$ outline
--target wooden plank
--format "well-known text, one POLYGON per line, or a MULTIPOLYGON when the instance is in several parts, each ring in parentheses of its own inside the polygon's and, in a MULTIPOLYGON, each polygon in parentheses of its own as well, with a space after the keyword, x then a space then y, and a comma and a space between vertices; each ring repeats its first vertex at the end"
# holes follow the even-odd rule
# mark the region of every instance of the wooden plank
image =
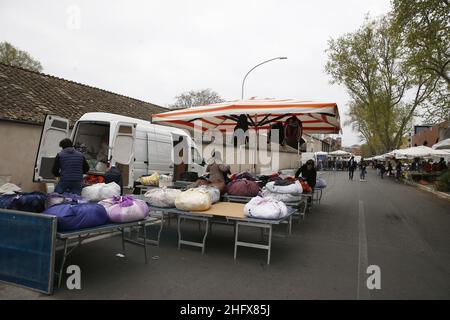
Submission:
MULTIPOLYGON (((224 202, 219 202, 217 203, 212 205, 212 206, 209 210, 199 212, 199 214, 207 214, 209 215, 220 216, 238 218, 246 218, 246 217, 244 213, 244 208, 245 204, 240 203, 224 202)), ((191 212, 194 213, 196 212, 191 212)))

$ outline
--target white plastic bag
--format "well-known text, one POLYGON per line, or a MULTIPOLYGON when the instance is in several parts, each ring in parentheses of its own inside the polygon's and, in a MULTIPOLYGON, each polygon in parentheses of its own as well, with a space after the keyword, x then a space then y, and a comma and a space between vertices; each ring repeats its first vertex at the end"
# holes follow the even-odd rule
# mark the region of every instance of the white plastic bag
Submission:
POLYGON ((173 182, 172 176, 168 175, 160 175, 159 180, 159 187, 168 187, 172 185, 172 180, 173 182))
POLYGON ((147 191, 144 196, 146 200, 150 205, 165 208, 175 207, 175 200, 182 190, 163 188, 156 188, 147 191))
POLYGON ((11 195, 22 191, 21 188, 16 185, 12 183, 4 183, 0 188, 0 194, 11 195))
POLYGON ((121 191, 120 187, 117 183, 113 182, 103 185, 100 191, 100 196, 101 200, 114 197, 115 196, 120 196, 121 191))
POLYGON ((175 205, 177 209, 185 211, 204 211, 209 209, 212 204, 211 197, 208 192, 195 189, 188 189, 188 190, 180 193, 177 197, 175 201, 175 205))
POLYGON ((244 212, 246 216, 254 218, 269 219, 279 219, 287 216, 288 212, 286 205, 283 202, 276 200, 264 198, 258 196, 253 198, 246 204, 244 208, 244 212))
POLYGON ((220 191, 218 188, 210 186, 204 185, 201 186, 197 188, 198 190, 208 192, 211 198, 212 203, 216 203, 220 201, 220 191))
POLYGON ((302 195, 301 194, 297 195, 290 194, 276 193, 270 191, 265 188, 264 187, 261 193, 261 194, 263 198, 267 198, 276 200, 284 202, 284 203, 289 202, 298 202, 302 199, 302 195))
POLYGON ((120 186, 114 182, 107 184, 103 183, 99 183, 83 188, 81 195, 89 201, 92 202, 94 201, 97 202, 104 199, 111 198, 115 196, 120 196, 120 186))
POLYGON ((273 180, 272 182, 268 182, 265 187, 271 192, 276 193, 290 194, 297 195, 302 193, 303 189, 299 181, 295 181, 295 183, 285 186, 277 186, 273 180))
POLYGON ((102 200, 102 198, 100 196, 100 192, 105 183, 98 183, 93 185, 85 187, 82 190, 82 194, 81 192, 82 197, 87 199, 89 201, 97 201, 95 202, 102 200))

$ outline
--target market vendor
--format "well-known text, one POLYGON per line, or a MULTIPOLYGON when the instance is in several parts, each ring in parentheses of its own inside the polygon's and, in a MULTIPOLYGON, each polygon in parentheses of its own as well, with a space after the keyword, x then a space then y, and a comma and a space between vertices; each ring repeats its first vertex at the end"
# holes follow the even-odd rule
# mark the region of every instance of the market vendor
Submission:
POLYGON ((61 178, 55 188, 55 192, 60 193, 68 192, 80 195, 82 188, 82 183, 83 175, 89 171, 89 166, 83 154, 73 148, 72 141, 67 138, 60 141, 59 145, 63 150, 56 155, 52 171, 53 175, 61 178))
POLYGON ((438 171, 444 171, 448 169, 448 168, 443 157, 441 157, 439 162, 438 163, 438 171))
POLYGON ((223 164, 221 157, 221 154, 218 152, 214 152, 212 158, 210 158, 207 162, 207 166, 206 170, 209 174, 209 181, 214 182, 223 182, 225 183, 227 179, 227 175, 231 173, 230 168, 230 166, 228 165, 223 164))
POLYGON ((307 182, 313 190, 315 186, 316 182, 317 175, 317 171, 314 164, 314 161, 310 159, 302 166, 296 171, 295 176, 296 180, 301 174, 302 177, 306 179, 307 182))

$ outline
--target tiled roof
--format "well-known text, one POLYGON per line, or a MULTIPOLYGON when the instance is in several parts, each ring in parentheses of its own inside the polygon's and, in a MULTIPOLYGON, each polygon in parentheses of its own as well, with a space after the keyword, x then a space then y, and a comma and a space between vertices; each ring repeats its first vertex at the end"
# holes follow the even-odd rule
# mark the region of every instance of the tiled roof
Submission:
POLYGON ((168 109, 156 105, 93 87, 48 75, 0 63, 0 119, 25 121, 32 123, 43 123, 46 114, 52 114, 68 118, 72 124, 86 112, 107 112, 146 120, 150 120, 150 114, 164 112, 168 109))

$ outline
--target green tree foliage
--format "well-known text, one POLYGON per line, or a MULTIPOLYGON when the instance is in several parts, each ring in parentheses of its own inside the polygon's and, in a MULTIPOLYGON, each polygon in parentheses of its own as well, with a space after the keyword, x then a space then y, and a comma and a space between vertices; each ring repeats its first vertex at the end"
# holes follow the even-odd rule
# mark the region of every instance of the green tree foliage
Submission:
POLYGON ((450 83, 450 5, 448 0, 392 0, 393 12, 393 27, 402 35, 407 51, 407 63, 418 72, 435 74, 445 80, 448 86, 450 83))
POLYGON ((435 83, 432 83, 433 88, 433 92, 426 101, 423 107, 423 112, 424 120, 428 123, 438 123, 450 117, 450 20, 450 5, 448 0, 393 0, 392 5, 393 29, 401 36, 406 53, 406 63, 410 70, 417 75, 431 76, 435 77, 435 83))
POLYGON ((32 58, 28 53, 17 48, 7 42, 0 42, 0 62, 8 65, 20 67, 34 71, 38 71, 39 72, 43 70, 42 66, 40 62, 32 58))
POLYGON ((197 106, 201 106, 215 103, 219 103, 224 101, 219 94, 214 91, 210 89, 205 89, 196 91, 192 90, 188 92, 183 93, 175 97, 175 103, 169 107, 174 109, 194 107, 197 106))
POLYGON ((410 127, 411 121, 419 106, 430 96, 436 79, 432 76, 421 74, 413 74, 405 61, 406 50, 404 49, 400 35, 391 28, 391 21, 387 16, 376 20, 366 19, 365 23, 355 32, 346 34, 337 39, 331 39, 327 50, 328 58, 325 70, 332 78, 332 83, 344 85, 348 91, 351 98, 348 124, 352 125, 354 129, 358 130, 374 153, 386 152, 399 147, 405 133, 410 127))

